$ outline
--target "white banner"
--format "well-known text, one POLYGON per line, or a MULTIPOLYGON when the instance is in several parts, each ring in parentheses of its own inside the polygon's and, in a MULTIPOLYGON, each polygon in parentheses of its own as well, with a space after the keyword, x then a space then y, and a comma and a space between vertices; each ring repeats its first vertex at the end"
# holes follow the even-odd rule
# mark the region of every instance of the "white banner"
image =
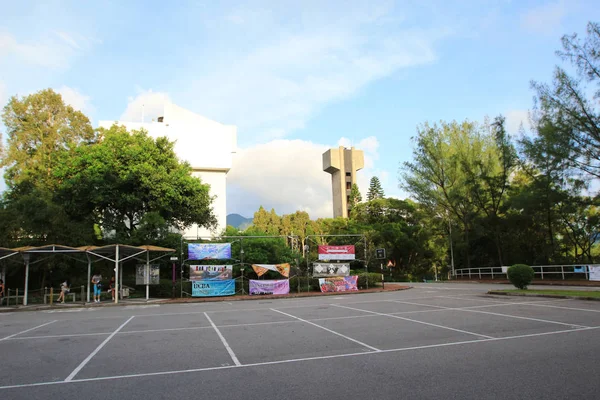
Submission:
POLYGON ((600 281, 600 267, 598 266, 588 266, 589 272, 589 280, 592 281, 600 281))

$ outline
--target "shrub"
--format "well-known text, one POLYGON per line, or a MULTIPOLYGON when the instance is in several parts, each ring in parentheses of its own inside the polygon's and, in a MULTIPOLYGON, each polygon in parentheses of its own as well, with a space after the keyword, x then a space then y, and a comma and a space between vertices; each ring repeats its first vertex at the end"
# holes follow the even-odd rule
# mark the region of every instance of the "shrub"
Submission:
POLYGON ((508 268, 508 277, 510 281, 513 285, 519 289, 527 289, 527 287, 532 281, 535 275, 533 268, 527 265, 523 264, 516 264, 508 268))
POLYGON ((358 289, 366 289, 368 281, 368 288, 374 288, 377 286, 381 286, 381 273, 366 273, 362 272, 357 274, 358 276, 358 289))

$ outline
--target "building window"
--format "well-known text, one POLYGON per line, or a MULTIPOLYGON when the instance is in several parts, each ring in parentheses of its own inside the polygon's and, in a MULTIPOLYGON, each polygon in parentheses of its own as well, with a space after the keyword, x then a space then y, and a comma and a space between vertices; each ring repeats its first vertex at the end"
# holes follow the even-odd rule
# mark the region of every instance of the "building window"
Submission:
POLYGON ((351 190, 351 182, 346 182, 346 190, 351 190))
POLYGON ((350 201, 350 196, 347 196, 347 203, 351 202, 350 201))
POLYGON ((351 177, 351 172, 346 172, 346 177, 351 177))

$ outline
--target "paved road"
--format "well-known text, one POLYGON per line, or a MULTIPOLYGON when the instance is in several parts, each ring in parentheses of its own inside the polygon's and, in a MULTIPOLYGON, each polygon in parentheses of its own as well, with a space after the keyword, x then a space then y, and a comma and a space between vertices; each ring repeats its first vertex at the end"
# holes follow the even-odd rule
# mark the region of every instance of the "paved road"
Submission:
POLYGON ((484 295, 488 289, 507 286, 480 284, 416 284, 414 289, 398 292, 330 297, 122 307, 0 314, 0 396, 11 399, 66 398, 104 399, 114 397, 133 399, 174 398, 231 399, 237 398, 336 399, 360 398, 473 399, 575 398, 595 400, 600 392, 598 357, 600 353, 600 302, 484 295))

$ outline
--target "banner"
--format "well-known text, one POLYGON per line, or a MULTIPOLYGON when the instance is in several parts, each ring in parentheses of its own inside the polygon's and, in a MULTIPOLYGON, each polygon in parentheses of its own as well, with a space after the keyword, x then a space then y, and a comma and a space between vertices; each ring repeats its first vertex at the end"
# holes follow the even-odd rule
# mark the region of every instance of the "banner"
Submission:
POLYGON ((589 280, 592 281, 600 281, 600 267, 598 266, 588 266, 589 272, 589 280))
POLYGON ((235 294, 235 279, 230 279, 228 280, 212 280, 192 281, 192 296, 195 297, 226 296, 235 294))
POLYGON ((253 264, 252 267, 255 272, 259 277, 265 274, 269 270, 278 272, 285 277, 289 277, 290 267, 290 263, 286 263, 282 264, 253 264))
POLYGON ((574 273, 585 273, 586 271, 586 267, 582 266, 575 266, 574 269, 574 273))
POLYGON ((334 246, 322 245, 318 245, 318 260, 355 260, 355 249, 354 245, 334 246))
POLYGON ((335 292, 354 291, 358 291, 358 287, 357 283, 358 279, 358 276, 350 276, 335 278, 319 278, 319 285, 322 292, 335 292))
POLYGON ((232 279, 232 265, 190 265, 190 281, 211 280, 225 280, 232 279))
POLYGON ((146 271, 146 264, 138 264, 136 267, 136 285, 155 285, 159 284, 160 274, 159 276, 160 269, 159 265, 153 264, 149 264, 149 276, 147 276, 146 271))
POLYGON ((274 295, 288 294, 290 289, 289 286, 289 280, 250 280, 249 287, 250 295, 257 295, 276 294, 274 295))
POLYGON ((348 276, 350 272, 350 263, 313 263, 313 277, 325 277, 344 276, 348 276))
POLYGON ((231 259, 231 243, 188 243, 188 259, 193 260, 220 259, 231 259))

